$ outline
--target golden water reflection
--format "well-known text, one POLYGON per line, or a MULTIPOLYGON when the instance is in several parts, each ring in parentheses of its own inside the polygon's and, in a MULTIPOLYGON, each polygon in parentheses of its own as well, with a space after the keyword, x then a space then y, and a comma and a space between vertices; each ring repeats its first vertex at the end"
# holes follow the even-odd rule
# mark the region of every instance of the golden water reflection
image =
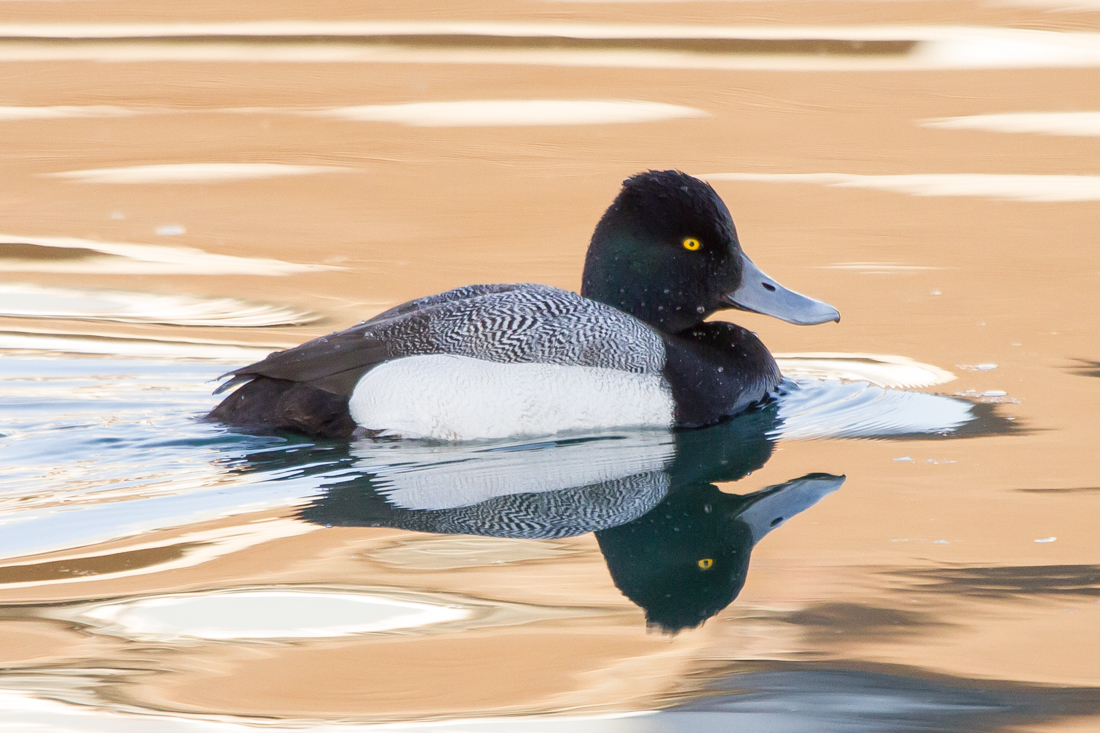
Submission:
MULTIPOLYGON (((102 3, 6 3, 0 19, 1 293, 16 299, 0 316, 0 718, 13 729, 228 730, 257 725, 356 730, 387 721, 450 730, 674 731, 733 725, 902 731, 907 724, 962 729, 1090 730, 1099 720, 1100 595, 1095 542, 1099 259, 1092 243, 1100 162, 1094 133, 1100 17, 1088 10, 1052 13, 1040 4, 837 2, 701 3, 487 3, 475 7, 330 3, 307 12, 283 4, 156 6, 109 0, 102 3), (590 229, 628 174, 666 166, 709 175, 730 207, 749 255, 785 283, 838 305, 841 325, 806 331, 741 313, 806 391, 788 401, 768 460, 739 481, 714 478, 722 502, 821 473, 848 478, 756 546, 736 599, 700 626, 671 636, 652 630, 593 532, 542 539, 407 531, 393 503, 357 525, 335 500, 371 498, 361 476, 373 449, 272 443, 192 421, 215 403, 208 379, 263 354, 351 324, 410 298, 473 282, 532 281, 576 289, 590 229), (434 623, 347 629, 345 601, 372 605, 452 614, 434 623), (206 601, 243 598, 234 632, 182 633, 153 611, 225 613, 206 601), (293 608, 335 634, 293 635, 309 626, 293 608)), ((412 500, 464 474, 436 466, 391 478, 386 490, 412 500)), ((538 488, 556 464, 528 452, 505 484, 538 488)), ((669 458, 660 449, 632 465, 660 504, 669 458)), ((568 475, 591 485, 623 478, 587 457, 568 475)))

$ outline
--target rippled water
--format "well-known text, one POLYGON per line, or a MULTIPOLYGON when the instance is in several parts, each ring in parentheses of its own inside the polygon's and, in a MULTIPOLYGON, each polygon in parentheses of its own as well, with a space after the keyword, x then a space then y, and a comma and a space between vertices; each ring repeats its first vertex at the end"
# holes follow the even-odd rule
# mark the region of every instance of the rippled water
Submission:
MULTIPOLYGON (((0 540, 0 555, 22 557, 270 507, 307 505, 323 515, 333 491, 382 500, 372 511, 394 512, 392 522, 437 531, 495 536, 565 537, 617 526, 645 515, 682 483, 734 481, 766 462, 776 441, 818 438, 946 438, 1014 431, 1013 423, 970 400, 880 387, 869 383, 806 378, 785 383, 776 401, 759 412, 710 429, 680 433, 660 431, 570 436, 550 441, 446 445, 411 441, 315 441, 291 436, 244 435, 198 419, 217 402, 210 389, 225 367, 218 364, 138 362, 110 359, 11 358, 5 360, 2 387, 6 416, 0 475, 5 530, 0 540), (529 510, 528 524, 498 526, 493 523, 529 510), (550 504, 522 505, 535 495, 550 504), (691 467, 687 478, 677 475, 681 463, 691 467)), ((318 524, 357 524, 356 516, 337 513, 318 524)))
POLYGON ((443 731, 1087 731, 1100 727, 1100 559, 1097 555, 1100 261, 1093 243, 1100 171, 1096 137, 1100 20, 1095 3, 1023 2, 527 2, 287 5, 159 6, 114 0, 107 3, 0 3, 0 436, 0 729, 18 731, 438 730, 443 731), (576 289, 590 231, 626 175, 671 166, 707 178, 729 204, 748 255, 783 283, 840 307, 843 322, 804 330, 750 314, 722 314, 760 333, 787 377, 771 404, 701 431, 639 431, 471 444, 326 440, 244 433, 204 421, 219 374, 417 297, 467 283, 532 281, 576 289))

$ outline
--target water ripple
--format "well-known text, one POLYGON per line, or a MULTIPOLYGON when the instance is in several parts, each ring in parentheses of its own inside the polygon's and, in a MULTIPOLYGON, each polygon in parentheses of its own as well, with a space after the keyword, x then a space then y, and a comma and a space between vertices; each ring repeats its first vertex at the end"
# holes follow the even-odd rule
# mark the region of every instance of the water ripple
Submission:
POLYGON ((0 317, 66 319, 208 327, 257 327, 304 324, 318 320, 318 315, 286 307, 245 302, 231 298, 202 298, 180 295, 168 295, 112 290, 83 290, 22 284, 0 284, 0 317))
MULTIPOLYGON (((467 505, 505 494, 545 492, 630 478, 623 486, 648 486, 659 501, 666 470, 708 473, 706 467, 668 469, 672 437, 660 432, 561 439, 529 443, 432 447, 421 443, 317 443, 300 438, 240 434, 195 419, 212 407, 211 381, 224 368, 217 364, 8 357, 0 362, 0 401, 4 406, 5 428, 0 449, 0 558, 33 555, 226 516, 307 503, 326 487, 371 473, 400 504, 421 509, 467 505)), ((847 382, 803 377, 787 383, 776 405, 751 427, 752 415, 720 428, 674 434, 677 441, 715 441, 714 450, 742 452, 737 434, 755 442, 786 439, 950 437, 995 432, 1013 424, 981 417, 979 410, 993 411, 1001 405, 976 405, 966 399, 886 388, 863 381, 847 382), (769 431, 754 438, 753 430, 769 431)), ((635 511, 625 504, 611 511, 635 511)))
POLYGON ((274 259, 243 257, 210 253, 195 248, 144 244, 108 242, 72 237, 23 236, 0 233, 0 262, 5 272, 40 272, 81 274, 234 275, 282 276, 296 273, 338 270, 343 268, 326 265, 293 263, 274 259))
POLYGON ((766 183, 807 183, 839 188, 857 188, 886 191, 924 197, 978 197, 1030 202, 1080 202, 1100 200, 1100 176, 1088 175, 989 174, 981 173, 937 173, 870 175, 822 172, 818 173, 718 173, 701 176, 710 181, 761 182, 766 183))

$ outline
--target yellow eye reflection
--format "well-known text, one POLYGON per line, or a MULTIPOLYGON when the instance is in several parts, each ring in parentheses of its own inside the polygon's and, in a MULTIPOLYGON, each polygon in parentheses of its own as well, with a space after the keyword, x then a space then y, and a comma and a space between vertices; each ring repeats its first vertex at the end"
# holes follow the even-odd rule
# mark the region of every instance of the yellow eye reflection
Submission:
POLYGON ((714 561, 710 558, 704 558, 697 561, 697 566, 702 570, 706 570, 710 569, 713 565, 714 561))
POLYGON ((699 240, 694 238, 687 238, 683 240, 682 244, 685 249, 691 251, 695 251, 701 249, 701 244, 699 240))

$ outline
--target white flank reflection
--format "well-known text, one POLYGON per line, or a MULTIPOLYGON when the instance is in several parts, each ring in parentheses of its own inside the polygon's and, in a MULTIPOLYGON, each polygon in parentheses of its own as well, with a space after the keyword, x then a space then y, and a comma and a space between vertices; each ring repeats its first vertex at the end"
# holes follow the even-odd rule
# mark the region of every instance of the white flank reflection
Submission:
POLYGON ((652 476, 652 489, 660 498, 668 488, 668 478, 661 472, 675 457, 674 436, 665 430, 631 432, 611 439, 559 444, 549 441, 498 445, 491 449, 479 444, 434 445, 411 441, 395 451, 392 443, 361 441, 353 446, 352 453, 361 459, 356 470, 377 472, 389 502, 403 509, 436 510, 473 505, 493 498, 518 494, 549 492, 641 476, 652 476))
POLYGON ((513 126, 566 125, 635 123, 708 116, 706 112, 693 108, 654 102, 632 101, 530 100, 472 100, 466 101, 432 102, 386 105, 373 105, 339 108, 323 111, 316 114, 347 120, 388 122, 420 127, 513 126))
POLYGON ((136 638, 171 639, 176 638, 229 639, 284 639, 332 637, 407 629, 461 620, 472 615, 468 609, 402 600, 374 594, 313 590, 244 590, 237 591, 179 594, 97 606, 78 615, 104 626, 104 632, 136 638))
POLYGON ((756 174, 752 173, 719 173, 700 176, 710 181, 758 182, 771 183, 807 183, 843 188, 859 188, 894 192, 924 197, 978 197, 1033 202, 1076 202, 1100 200, 1100 176, 1078 175, 978 174, 928 174, 866 175, 835 173, 756 174))
POLYGON ((310 313, 272 305, 249 303, 230 298, 213 298, 205 299, 187 296, 118 291, 88 291, 19 284, 0 284, 0 317, 68 319, 195 326, 256 327, 303 324, 317 320, 319 316, 310 313))
POLYGON ((1026 133, 1065 136, 1100 136, 1100 112, 1088 111, 1078 112, 1055 112, 1001 113, 933 119, 922 122, 922 126, 947 129, 976 130, 1003 133, 1026 133))
POLYGON ((142 244, 106 242, 72 237, 43 237, 0 234, 0 268, 5 272, 36 272, 90 274, 159 274, 244 275, 279 276, 298 273, 344 269, 336 266, 294 263, 265 258, 251 258, 209 253, 196 248, 142 244))
POLYGON ((110 106, 48 106, 44 107, 0 106, 0 121, 36 120, 84 118, 121 117, 135 116, 138 112, 128 109, 110 106))
POLYGON ((48 177, 63 178, 83 183, 116 184, 145 184, 168 183, 186 184, 220 182, 318 174, 346 170, 340 167, 291 165, 262 163, 190 163, 186 164, 162 164, 100 169, 93 169, 44 174, 48 177))

